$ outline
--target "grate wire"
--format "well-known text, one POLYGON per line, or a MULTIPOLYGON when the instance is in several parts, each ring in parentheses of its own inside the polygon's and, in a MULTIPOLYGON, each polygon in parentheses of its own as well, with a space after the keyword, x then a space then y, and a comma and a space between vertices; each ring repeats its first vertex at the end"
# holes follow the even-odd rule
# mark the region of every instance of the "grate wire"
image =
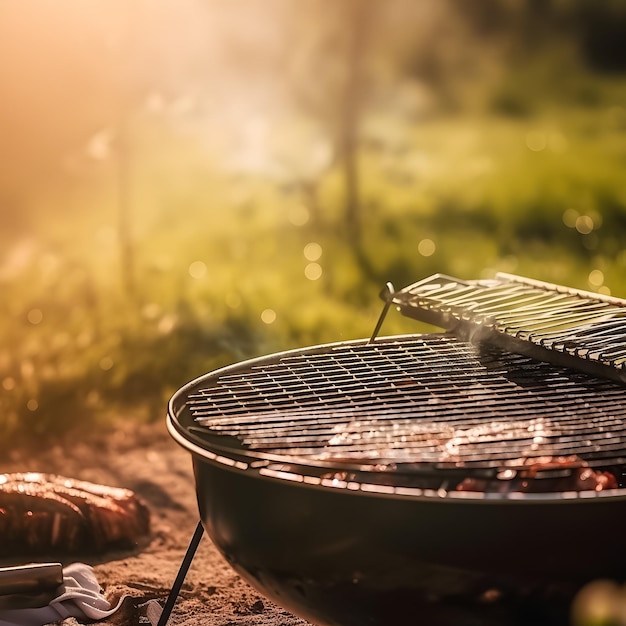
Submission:
POLYGON ((509 466, 534 457, 576 455, 589 464, 610 462, 623 456, 626 446, 626 403, 622 384, 544 362, 482 343, 475 344, 446 333, 381 339, 374 342, 348 342, 277 355, 223 370, 219 374, 207 376, 190 392, 185 406, 195 430, 234 441, 243 449, 261 454, 285 455, 311 462, 322 460, 341 461, 377 460, 382 463, 431 464, 484 467, 509 466))

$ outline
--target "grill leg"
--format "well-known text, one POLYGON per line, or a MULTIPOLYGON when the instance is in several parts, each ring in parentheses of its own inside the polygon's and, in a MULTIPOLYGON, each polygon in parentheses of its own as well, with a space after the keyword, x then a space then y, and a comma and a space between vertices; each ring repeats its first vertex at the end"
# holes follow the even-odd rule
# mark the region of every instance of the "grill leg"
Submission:
POLYGON ((380 296, 385 302, 383 309, 380 315, 374 330, 369 340, 371 344, 376 338, 386 317, 393 299, 394 292, 394 288, 391 282, 387 282, 384 288, 381 292, 380 296))
POLYGON ((169 594, 158 622, 157 626, 166 626, 179 593, 198 546, 202 537, 204 529, 201 520, 195 530, 184 557, 175 580, 169 594))

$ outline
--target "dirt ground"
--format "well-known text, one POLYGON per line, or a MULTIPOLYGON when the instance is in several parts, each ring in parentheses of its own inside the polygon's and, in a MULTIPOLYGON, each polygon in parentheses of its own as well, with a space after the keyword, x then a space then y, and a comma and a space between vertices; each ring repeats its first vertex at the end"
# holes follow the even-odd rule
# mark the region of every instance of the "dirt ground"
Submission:
MULTIPOLYGON (((93 565, 98 580, 108 600, 113 603, 124 596, 128 596, 116 614, 98 623, 117 626, 129 626, 149 623, 144 616, 148 600, 157 599, 163 604, 171 587, 198 520, 194 480, 192 474, 190 455, 173 441, 167 433, 164 422, 147 425, 130 424, 103 437, 70 438, 67 443, 54 445, 37 453, 20 449, 10 449, 0 462, 0 472, 34 471, 49 472, 102 484, 132 489, 149 507, 151 514, 151 534, 134 553, 109 554, 96 557, 70 557, 65 562, 81 561, 93 565)), ((196 554, 169 622, 173 626, 305 626, 309 623, 298 618, 267 600, 240 578, 228 565, 205 535, 196 554)), ((83 623, 72 618, 62 621, 64 626, 75 626, 83 623)))

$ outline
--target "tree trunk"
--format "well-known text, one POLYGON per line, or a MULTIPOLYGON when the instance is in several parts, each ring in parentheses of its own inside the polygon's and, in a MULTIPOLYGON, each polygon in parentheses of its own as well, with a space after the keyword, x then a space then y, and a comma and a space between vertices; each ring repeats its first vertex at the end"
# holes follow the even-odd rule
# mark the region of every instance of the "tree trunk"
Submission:
POLYGON ((348 40, 346 60, 346 76, 341 121, 339 131, 339 141, 343 167, 345 188, 345 221, 348 239, 360 262, 362 255, 362 215, 358 161, 359 135, 363 92, 364 56, 371 10, 370 0, 351 0, 346 18, 348 25, 347 32, 348 40))
POLYGON ((137 298, 136 285, 134 249, 132 238, 132 216, 130 154, 129 130, 127 121, 123 116, 117 124, 117 148, 116 152, 117 162, 117 192, 118 234, 120 250, 120 256, 121 276, 123 291, 128 301, 133 304, 137 298))

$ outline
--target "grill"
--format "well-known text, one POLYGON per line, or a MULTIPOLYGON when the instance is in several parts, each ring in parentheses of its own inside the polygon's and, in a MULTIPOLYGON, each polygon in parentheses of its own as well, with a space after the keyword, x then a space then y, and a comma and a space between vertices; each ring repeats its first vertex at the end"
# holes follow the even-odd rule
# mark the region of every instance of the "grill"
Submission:
MULTIPOLYGON (((472 344, 448 334, 388 338, 372 342, 343 343, 276 355, 211 374, 186 391, 185 411, 177 413, 178 423, 198 444, 219 451, 247 468, 281 471, 324 477, 328 470, 358 472, 351 478, 384 483, 397 487, 424 485, 438 489, 452 488, 468 476, 510 481, 542 457, 576 457, 576 461, 558 468, 562 474, 584 465, 605 467, 624 463, 626 428, 626 399, 622 385, 488 346, 472 344)), ((549 477, 556 468, 550 467, 536 476, 549 477)))
MULTIPOLYGON (((613 537, 605 546, 584 538, 626 515, 626 395, 624 391, 624 335, 619 328, 626 302, 509 275, 499 275, 492 281, 465 281, 437 275, 396 292, 388 284, 383 314, 371 339, 315 346, 245 361, 207 374, 181 388, 170 401, 167 424, 173 438, 192 453, 201 520, 186 560, 188 566, 204 526, 222 554, 243 577, 277 603, 320 625, 397 624, 417 609, 428 624, 564 624, 574 592, 594 577, 626 578, 626 543, 613 537), (440 325, 446 332, 377 338, 386 310, 393 304, 405 315, 440 325)), ((186 570, 183 566, 166 605, 164 625, 186 570)))

